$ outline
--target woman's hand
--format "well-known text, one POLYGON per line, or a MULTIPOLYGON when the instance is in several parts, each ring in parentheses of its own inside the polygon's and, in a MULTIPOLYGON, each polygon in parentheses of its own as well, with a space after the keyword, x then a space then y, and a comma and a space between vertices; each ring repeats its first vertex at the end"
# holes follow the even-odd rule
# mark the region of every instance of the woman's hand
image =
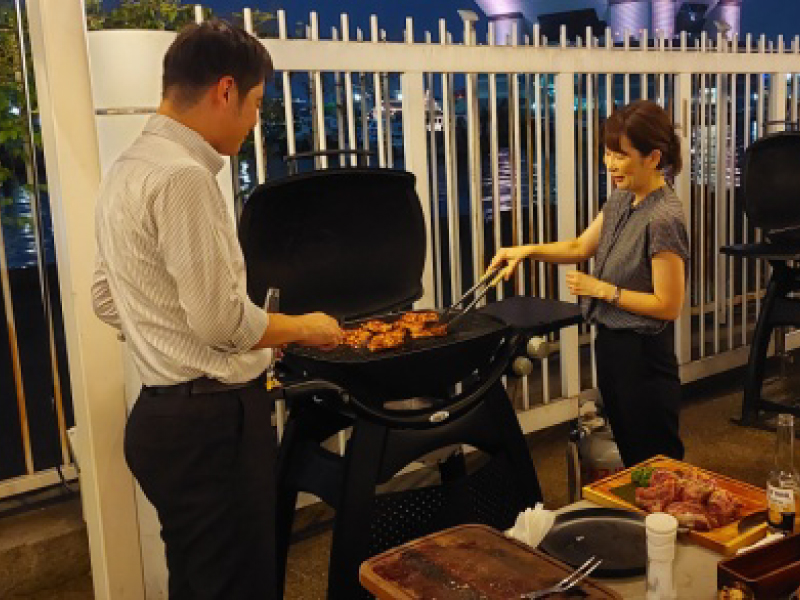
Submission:
POLYGON ((528 250, 523 246, 517 246, 513 247, 501 248, 494 257, 487 271, 487 273, 505 266, 502 272, 503 278, 507 281, 515 271, 520 261, 528 256, 528 250))
POLYGON ((566 274, 566 283, 568 288, 571 293, 577 296, 586 296, 598 298, 604 300, 609 300, 613 297, 615 286, 609 283, 599 280, 592 276, 579 271, 571 271, 566 274))

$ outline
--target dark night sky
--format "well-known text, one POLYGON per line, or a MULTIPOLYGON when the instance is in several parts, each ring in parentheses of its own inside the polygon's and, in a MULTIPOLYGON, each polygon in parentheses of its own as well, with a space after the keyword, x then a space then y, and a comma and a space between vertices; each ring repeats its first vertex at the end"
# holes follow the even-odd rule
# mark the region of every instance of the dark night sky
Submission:
MULTIPOLYGON (((272 13, 281 7, 287 11, 287 20, 290 25, 299 20, 307 20, 310 10, 316 10, 319 15, 321 31, 324 37, 329 37, 331 26, 339 26, 339 14, 346 12, 350 15, 351 29, 359 25, 367 36, 369 31, 369 14, 377 14, 379 25, 387 30, 390 39, 399 39, 407 15, 413 17, 418 40, 424 30, 430 30, 436 40, 438 35, 438 18, 445 17, 456 42, 461 40, 462 25, 456 11, 460 8, 469 8, 481 14, 473 0, 355 0, 205 0, 204 5, 212 7, 218 14, 223 15, 247 6, 272 13)), ((782 33, 789 40, 800 33, 800 0, 743 0, 741 32, 757 35, 763 33, 772 38, 782 33)), ((478 31, 485 31, 485 19, 478 31)))

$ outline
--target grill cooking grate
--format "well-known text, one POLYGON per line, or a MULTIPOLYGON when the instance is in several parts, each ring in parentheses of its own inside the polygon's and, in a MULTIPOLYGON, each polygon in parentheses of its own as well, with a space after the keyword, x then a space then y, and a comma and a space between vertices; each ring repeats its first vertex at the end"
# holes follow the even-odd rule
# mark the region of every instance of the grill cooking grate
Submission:
MULTIPOLYGON (((287 352, 298 356, 324 360, 333 363, 361 363, 379 360, 452 345, 478 337, 505 327, 501 322, 490 316, 474 312, 467 315, 457 323, 453 331, 449 331, 445 337, 410 339, 401 346, 397 348, 376 351, 372 351, 367 348, 354 348, 347 346, 341 346, 329 351, 325 351, 293 345, 287 347, 287 352)), ((350 328, 367 321, 377 319, 393 322, 401 317, 402 313, 390 315, 384 315, 345 324, 345 327, 350 328)))

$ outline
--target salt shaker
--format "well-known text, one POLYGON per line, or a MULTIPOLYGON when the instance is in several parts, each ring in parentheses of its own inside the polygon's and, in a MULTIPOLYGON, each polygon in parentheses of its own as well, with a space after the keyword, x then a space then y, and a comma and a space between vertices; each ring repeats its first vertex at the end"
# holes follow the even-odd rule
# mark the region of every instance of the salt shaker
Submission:
POLYGON ((646 600, 677 600, 673 569, 678 522, 676 518, 666 513, 652 513, 645 518, 647 548, 647 583, 646 600))

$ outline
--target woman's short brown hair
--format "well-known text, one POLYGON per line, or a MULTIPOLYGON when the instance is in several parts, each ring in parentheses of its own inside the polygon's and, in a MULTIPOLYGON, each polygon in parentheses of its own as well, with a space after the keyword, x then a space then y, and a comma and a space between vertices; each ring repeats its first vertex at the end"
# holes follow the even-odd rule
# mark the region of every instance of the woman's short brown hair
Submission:
POLYGON ((671 120, 667 112, 656 103, 646 100, 637 100, 612 113, 605 123, 603 130, 603 142, 606 148, 621 153, 620 139, 625 135, 634 148, 645 157, 657 149, 662 153, 658 169, 669 169, 671 175, 677 175, 682 167, 680 140, 676 134, 671 120))
POLYGON ((179 104, 190 106, 196 102, 204 91, 223 77, 229 76, 233 78, 242 99, 255 85, 263 83, 272 73, 273 67, 270 56, 260 41, 240 28, 218 19, 212 19, 199 24, 191 24, 182 29, 167 51, 163 61, 162 93, 172 95, 179 104))

